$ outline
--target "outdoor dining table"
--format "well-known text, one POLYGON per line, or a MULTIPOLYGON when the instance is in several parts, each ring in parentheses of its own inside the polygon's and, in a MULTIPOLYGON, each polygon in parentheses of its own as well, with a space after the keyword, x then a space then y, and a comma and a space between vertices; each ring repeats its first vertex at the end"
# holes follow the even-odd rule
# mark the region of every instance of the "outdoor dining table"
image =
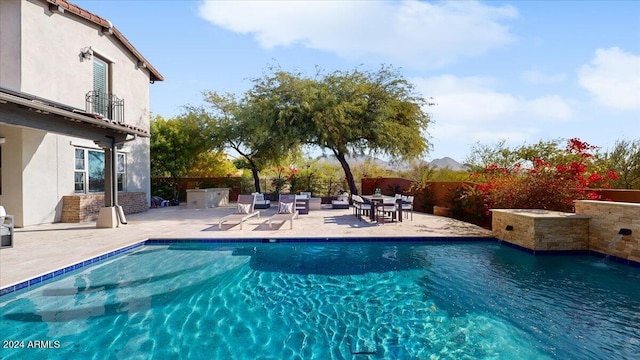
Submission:
MULTIPOLYGON (((386 205, 394 205, 399 201, 403 200, 391 196, 381 195, 377 195, 373 194, 371 195, 362 195, 362 198, 368 201, 371 205, 370 218, 373 223, 378 221, 376 213, 378 207, 386 205)), ((402 222, 402 206, 396 206, 397 216, 397 221, 402 222)))

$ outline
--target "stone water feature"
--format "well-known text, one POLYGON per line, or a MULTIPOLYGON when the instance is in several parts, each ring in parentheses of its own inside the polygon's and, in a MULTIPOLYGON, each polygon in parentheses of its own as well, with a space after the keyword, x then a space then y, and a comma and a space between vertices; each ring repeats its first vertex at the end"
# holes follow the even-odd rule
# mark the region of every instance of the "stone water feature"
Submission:
POLYGON ((640 264, 640 204, 617 202, 581 200, 575 202, 575 213, 569 213, 541 210, 519 209, 492 209, 492 229, 495 237, 499 239, 529 250, 533 252, 576 251, 591 251, 599 253, 605 256, 611 256, 623 262, 631 262, 640 264))
POLYGON ((576 214, 581 214, 590 217, 589 226, 589 250, 616 257, 620 259, 632 261, 636 263, 640 263, 640 203, 631 203, 584 200, 580 200, 575 203, 576 214))

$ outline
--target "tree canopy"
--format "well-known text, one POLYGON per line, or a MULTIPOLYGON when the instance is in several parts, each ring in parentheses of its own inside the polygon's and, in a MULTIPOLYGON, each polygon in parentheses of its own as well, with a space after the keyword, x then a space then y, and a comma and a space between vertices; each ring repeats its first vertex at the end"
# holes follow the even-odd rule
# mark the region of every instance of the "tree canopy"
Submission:
POLYGON ((150 122, 150 163, 152 176, 161 177, 171 177, 174 181, 174 198, 177 198, 177 189, 176 185, 181 177, 187 176, 198 160, 200 155, 211 150, 211 130, 207 123, 207 119, 199 114, 190 113, 166 120, 162 116, 157 116, 150 122))
POLYGON ((276 71, 254 80, 254 87, 248 94, 249 109, 257 105, 261 110, 262 119, 273 133, 282 134, 287 138, 298 139, 301 143, 317 146, 322 149, 331 151, 343 168, 349 189, 353 193, 357 193, 354 177, 346 158, 351 155, 372 154, 386 155, 393 159, 412 159, 424 155, 430 147, 424 133, 431 119, 424 109, 428 103, 416 93, 414 87, 392 67, 383 66, 377 71, 336 71, 310 78, 298 74, 281 71, 276 71))
POLYGON ((264 121, 273 110, 270 106, 271 104, 258 101, 247 101, 246 97, 239 100, 232 94, 223 95, 210 91, 205 93, 205 100, 209 106, 206 110, 192 109, 190 113, 207 112, 207 117, 211 120, 213 136, 223 143, 227 147, 236 151, 242 158, 241 165, 236 161, 237 166, 251 170, 254 181, 255 191, 261 192, 259 174, 265 167, 276 164, 282 159, 286 158, 296 147, 296 139, 281 136, 282 134, 271 128, 268 122, 264 121))
POLYGON ((602 168, 615 171, 618 175, 618 179, 612 182, 612 187, 622 189, 640 189, 640 139, 630 140, 617 140, 613 148, 601 154, 596 154, 597 162, 602 168))

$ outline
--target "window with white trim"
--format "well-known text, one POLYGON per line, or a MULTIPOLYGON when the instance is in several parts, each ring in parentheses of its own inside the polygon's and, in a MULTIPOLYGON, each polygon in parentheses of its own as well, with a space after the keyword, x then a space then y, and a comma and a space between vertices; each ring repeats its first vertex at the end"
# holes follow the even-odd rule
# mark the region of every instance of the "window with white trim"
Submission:
MULTIPOLYGON (((104 192, 105 188, 105 178, 104 167, 105 161, 104 152, 100 150, 76 148, 75 154, 74 188, 76 193, 87 193, 104 192)), ((126 154, 122 153, 117 153, 117 171, 116 178, 118 191, 123 191, 126 187, 126 154)))
POLYGON ((104 116, 108 116, 108 95, 109 91, 108 84, 108 64, 104 61, 96 56, 94 56, 94 77, 93 81, 94 93, 94 111, 104 116))

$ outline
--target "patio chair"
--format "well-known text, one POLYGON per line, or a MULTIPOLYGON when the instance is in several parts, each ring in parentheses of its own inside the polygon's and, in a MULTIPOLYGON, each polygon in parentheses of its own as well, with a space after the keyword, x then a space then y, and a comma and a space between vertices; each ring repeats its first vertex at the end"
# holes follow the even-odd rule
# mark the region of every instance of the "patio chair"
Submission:
POLYGON ((311 192, 300 192, 300 196, 305 196, 305 197, 310 199, 311 197, 311 192))
POLYGON ((354 210, 356 216, 361 222, 363 213, 370 216, 371 208, 371 204, 366 202, 363 198, 358 195, 352 195, 354 210))
POLYGON ((296 196, 292 194, 287 195, 279 195, 278 208, 278 213, 272 216, 268 220, 269 227, 271 230, 273 222, 283 222, 290 221, 290 229, 294 228, 293 227, 293 220, 298 217, 298 210, 296 210, 296 196))
POLYGON ((409 218, 409 214, 406 214, 408 210, 411 214, 411 219, 413 222, 413 195, 408 195, 410 196, 403 196, 402 199, 402 213, 405 218, 409 218))
POLYGON ((0 205, 0 247, 2 248, 9 247, 13 247, 14 229, 14 219, 13 215, 8 215, 4 207, 0 205))
POLYGON ((335 209, 348 209, 349 207, 349 197, 348 193, 343 193, 339 195, 338 196, 336 200, 332 200, 332 208, 335 209))
POLYGON ((392 222, 395 222, 397 219, 398 208, 396 202, 386 202, 380 204, 375 207, 376 214, 376 218, 379 223, 383 223, 386 222, 385 216, 388 215, 390 216, 392 222))
POLYGON ((265 194, 260 193, 256 192, 251 194, 255 196, 255 206, 254 204, 255 209, 269 209, 270 207, 270 199, 268 199, 265 195, 265 194))
POLYGON ((403 196, 401 197, 402 203, 402 213, 404 218, 409 218, 409 216, 408 212, 410 212, 411 216, 411 220, 413 220, 413 208, 414 196, 403 196))
POLYGON ((254 211, 255 205, 255 195, 238 195, 236 213, 228 215, 219 219, 219 229, 222 229, 222 224, 227 222, 232 223, 239 223, 241 230, 243 222, 255 216, 260 217, 260 211, 254 211))

